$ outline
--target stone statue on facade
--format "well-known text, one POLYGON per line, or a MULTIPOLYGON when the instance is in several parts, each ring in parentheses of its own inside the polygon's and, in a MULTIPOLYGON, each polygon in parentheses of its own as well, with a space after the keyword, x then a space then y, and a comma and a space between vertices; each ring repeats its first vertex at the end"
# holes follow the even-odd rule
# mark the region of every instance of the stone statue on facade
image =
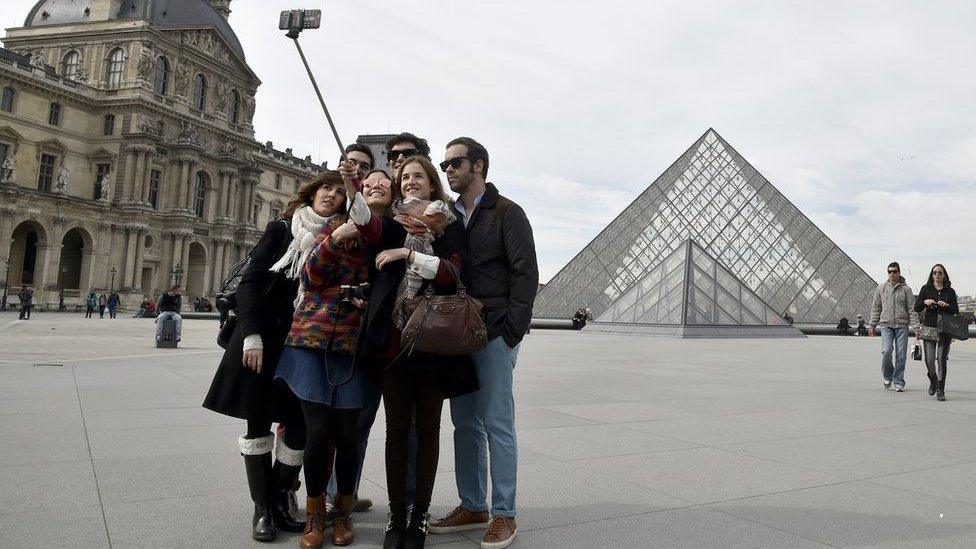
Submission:
POLYGON ((109 183, 109 179, 107 174, 102 174, 98 180, 99 190, 99 200, 106 203, 111 202, 111 196, 112 192, 111 187, 109 183))
POLYGON ((181 60, 177 65, 175 77, 174 81, 175 85, 174 87, 177 94, 185 96, 188 91, 190 75, 190 65, 185 61, 181 60))
POLYGON ((46 64, 44 60, 43 56, 40 50, 33 52, 30 56, 30 65, 37 68, 43 68, 46 64))
POLYGON ((152 50, 143 49, 138 64, 137 69, 138 77, 145 82, 150 82, 153 76, 154 62, 152 50))
POLYGON ((68 183, 69 171, 66 166, 62 164, 57 175, 54 191, 59 194, 67 196, 68 194, 68 183))
POLYGON ((181 127, 176 137, 176 141, 188 142, 192 143, 199 144, 200 140, 200 134, 194 125, 185 121, 181 121, 181 127))
POLYGON ((0 182, 6 182, 4 183, 14 182, 15 178, 15 160, 12 153, 4 158, 2 164, 2 168, 0 168, 0 182))
POLYGON ((244 95, 242 99, 244 111, 244 118, 245 122, 251 122, 253 118, 255 110, 255 99, 253 94, 249 93, 244 95))
POLYGON ((229 89, 227 79, 223 77, 221 77, 217 84, 215 91, 216 99, 216 108, 218 112, 223 112, 226 110, 228 102, 228 93, 229 89))
POLYGON ((232 142, 228 139, 220 146, 219 151, 219 155, 224 156, 236 156, 237 149, 232 142))

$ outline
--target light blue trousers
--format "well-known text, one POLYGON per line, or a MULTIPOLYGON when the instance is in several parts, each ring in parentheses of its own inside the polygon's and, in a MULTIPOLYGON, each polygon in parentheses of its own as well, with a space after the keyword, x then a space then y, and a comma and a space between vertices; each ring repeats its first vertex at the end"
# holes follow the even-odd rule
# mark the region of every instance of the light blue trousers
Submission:
POLYGON ((487 346, 472 355, 480 386, 479 391, 451 399, 451 415, 454 426, 455 458, 455 472, 458 492, 463 508, 477 512, 488 510, 487 494, 490 454, 491 512, 494 516, 516 517, 517 449, 513 379, 519 347, 509 348, 502 337, 490 341, 487 346))
POLYGON ((880 330, 882 341, 882 374, 885 379, 893 380, 895 386, 905 386, 904 374, 906 365, 909 330, 907 326, 890 327, 881 325, 880 330), (894 362, 892 359, 894 354, 894 362))

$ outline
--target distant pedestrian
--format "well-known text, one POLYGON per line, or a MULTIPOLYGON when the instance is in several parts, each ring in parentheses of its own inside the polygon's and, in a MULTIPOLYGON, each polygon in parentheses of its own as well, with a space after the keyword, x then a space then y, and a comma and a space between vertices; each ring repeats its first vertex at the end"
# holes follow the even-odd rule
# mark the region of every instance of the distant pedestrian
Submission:
POLYGON ((876 334, 876 327, 880 325, 882 340, 882 363, 883 385, 886 389, 893 386, 897 392, 903 392, 905 385, 904 375, 907 353, 909 327, 918 327, 918 315, 915 311, 913 293, 900 272, 900 265, 896 262, 891 262, 887 269, 888 279, 877 287, 873 298, 869 331, 872 336, 876 334), (894 353, 894 362, 891 358, 894 353))
POLYGON ((94 312, 98 306, 98 298, 96 293, 92 290, 88 295, 85 301, 86 309, 86 313, 85 318, 92 318, 94 312))
POLYGON ((945 401, 945 387, 949 349, 952 340, 951 336, 938 332, 938 319, 941 314, 959 314, 958 300, 945 267, 941 264, 936 264, 931 270, 927 282, 920 290, 913 309, 921 315, 920 335, 923 340, 924 356, 930 382, 928 395, 935 396, 940 401, 945 401))
POLYGON ((107 305, 111 319, 115 319, 120 302, 120 298, 118 294, 113 291, 109 296, 107 301, 107 305))
POLYGON ((104 318, 104 314, 107 307, 107 297, 104 293, 100 295, 98 302, 98 307, 100 318, 104 318))
MULTIPOLYGON (((156 308, 159 312, 156 322, 157 324, 155 337, 157 342, 161 340, 164 322, 170 319, 175 320, 176 324, 176 340, 178 343, 181 339, 182 316, 180 315, 182 300, 180 285, 173 285, 169 291, 161 295, 158 301, 156 308)), ((149 301, 149 307, 153 303, 149 301)))
POLYGON ((31 310, 33 305, 32 301, 33 295, 33 290, 26 285, 23 285, 18 295, 20 306, 20 312, 19 319, 24 320, 30 320, 31 310))

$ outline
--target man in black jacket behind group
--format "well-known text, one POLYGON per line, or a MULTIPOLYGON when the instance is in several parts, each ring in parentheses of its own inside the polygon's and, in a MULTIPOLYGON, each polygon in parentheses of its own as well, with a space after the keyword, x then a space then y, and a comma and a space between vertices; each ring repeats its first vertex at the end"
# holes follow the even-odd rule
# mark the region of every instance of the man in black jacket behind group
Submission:
POLYGON ((180 313, 182 306, 181 290, 179 285, 173 285, 169 291, 161 295, 157 304, 157 309, 158 315, 156 319, 156 342, 160 341, 162 337, 163 321, 171 319, 176 321, 176 338, 178 343, 181 339, 182 317, 180 313))
POLYGON ((513 376, 520 343, 528 328, 538 285, 538 270, 532 230, 524 211, 515 203, 500 195, 496 187, 486 181, 489 159, 486 149, 474 139, 462 137, 449 142, 442 167, 451 189, 460 194, 455 210, 466 229, 466 254, 462 259, 463 280, 470 295, 479 299, 485 307, 489 344, 473 355, 481 390, 451 400, 451 413, 455 431, 455 471, 460 505, 447 516, 430 525, 430 533, 444 533, 488 528, 481 547, 502 548, 510 545, 516 534, 516 510, 517 450, 514 413, 513 376), (487 499, 489 454, 492 492, 490 515, 487 499))

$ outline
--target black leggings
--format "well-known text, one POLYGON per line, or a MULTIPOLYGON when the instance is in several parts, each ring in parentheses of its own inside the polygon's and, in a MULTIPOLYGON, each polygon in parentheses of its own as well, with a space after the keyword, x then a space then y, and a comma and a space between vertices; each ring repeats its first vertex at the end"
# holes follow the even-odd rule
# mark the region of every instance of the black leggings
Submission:
POLYGON ((304 472, 308 498, 324 495, 329 479, 326 472, 330 470, 333 442, 335 450, 335 471, 338 495, 351 495, 355 490, 356 478, 358 467, 358 454, 356 432, 360 409, 335 409, 327 405, 303 400, 301 403, 307 431, 307 438, 304 455, 304 472))
POLYGON ((947 371, 947 361, 952 338, 941 334, 938 342, 927 340, 923 342, 925 361, 928 371, 929 379, 935 383, 938 389, 944 391, 947 371))
MULTIPOLYGON (((303 412, 298 398, 290 395, 281 395, 276 403, 278 411, 285 426, 284 442, 291 450, 303 450, 306 444, 306 430, 303 412)), ((254 439, 263 437, 271 434, 272 421, 247 419, 247 426, 246 439, 254 439)))
POLYGON ((415 406, 417 442, 416 453, 416 492, 414 498, 414 508, 428 509, 430 503, 439 457, 439 434, 443 397, 433 373, 428 370, 414 369, 404 365, 396 365, 382 371, 380 379, 386 415, 387 432, 385 452, 388 496, 391 505, 401 505, 405 503, 405 492, 409 447, 408 438, 412 424, 411 420, 412 410, 415 406))

